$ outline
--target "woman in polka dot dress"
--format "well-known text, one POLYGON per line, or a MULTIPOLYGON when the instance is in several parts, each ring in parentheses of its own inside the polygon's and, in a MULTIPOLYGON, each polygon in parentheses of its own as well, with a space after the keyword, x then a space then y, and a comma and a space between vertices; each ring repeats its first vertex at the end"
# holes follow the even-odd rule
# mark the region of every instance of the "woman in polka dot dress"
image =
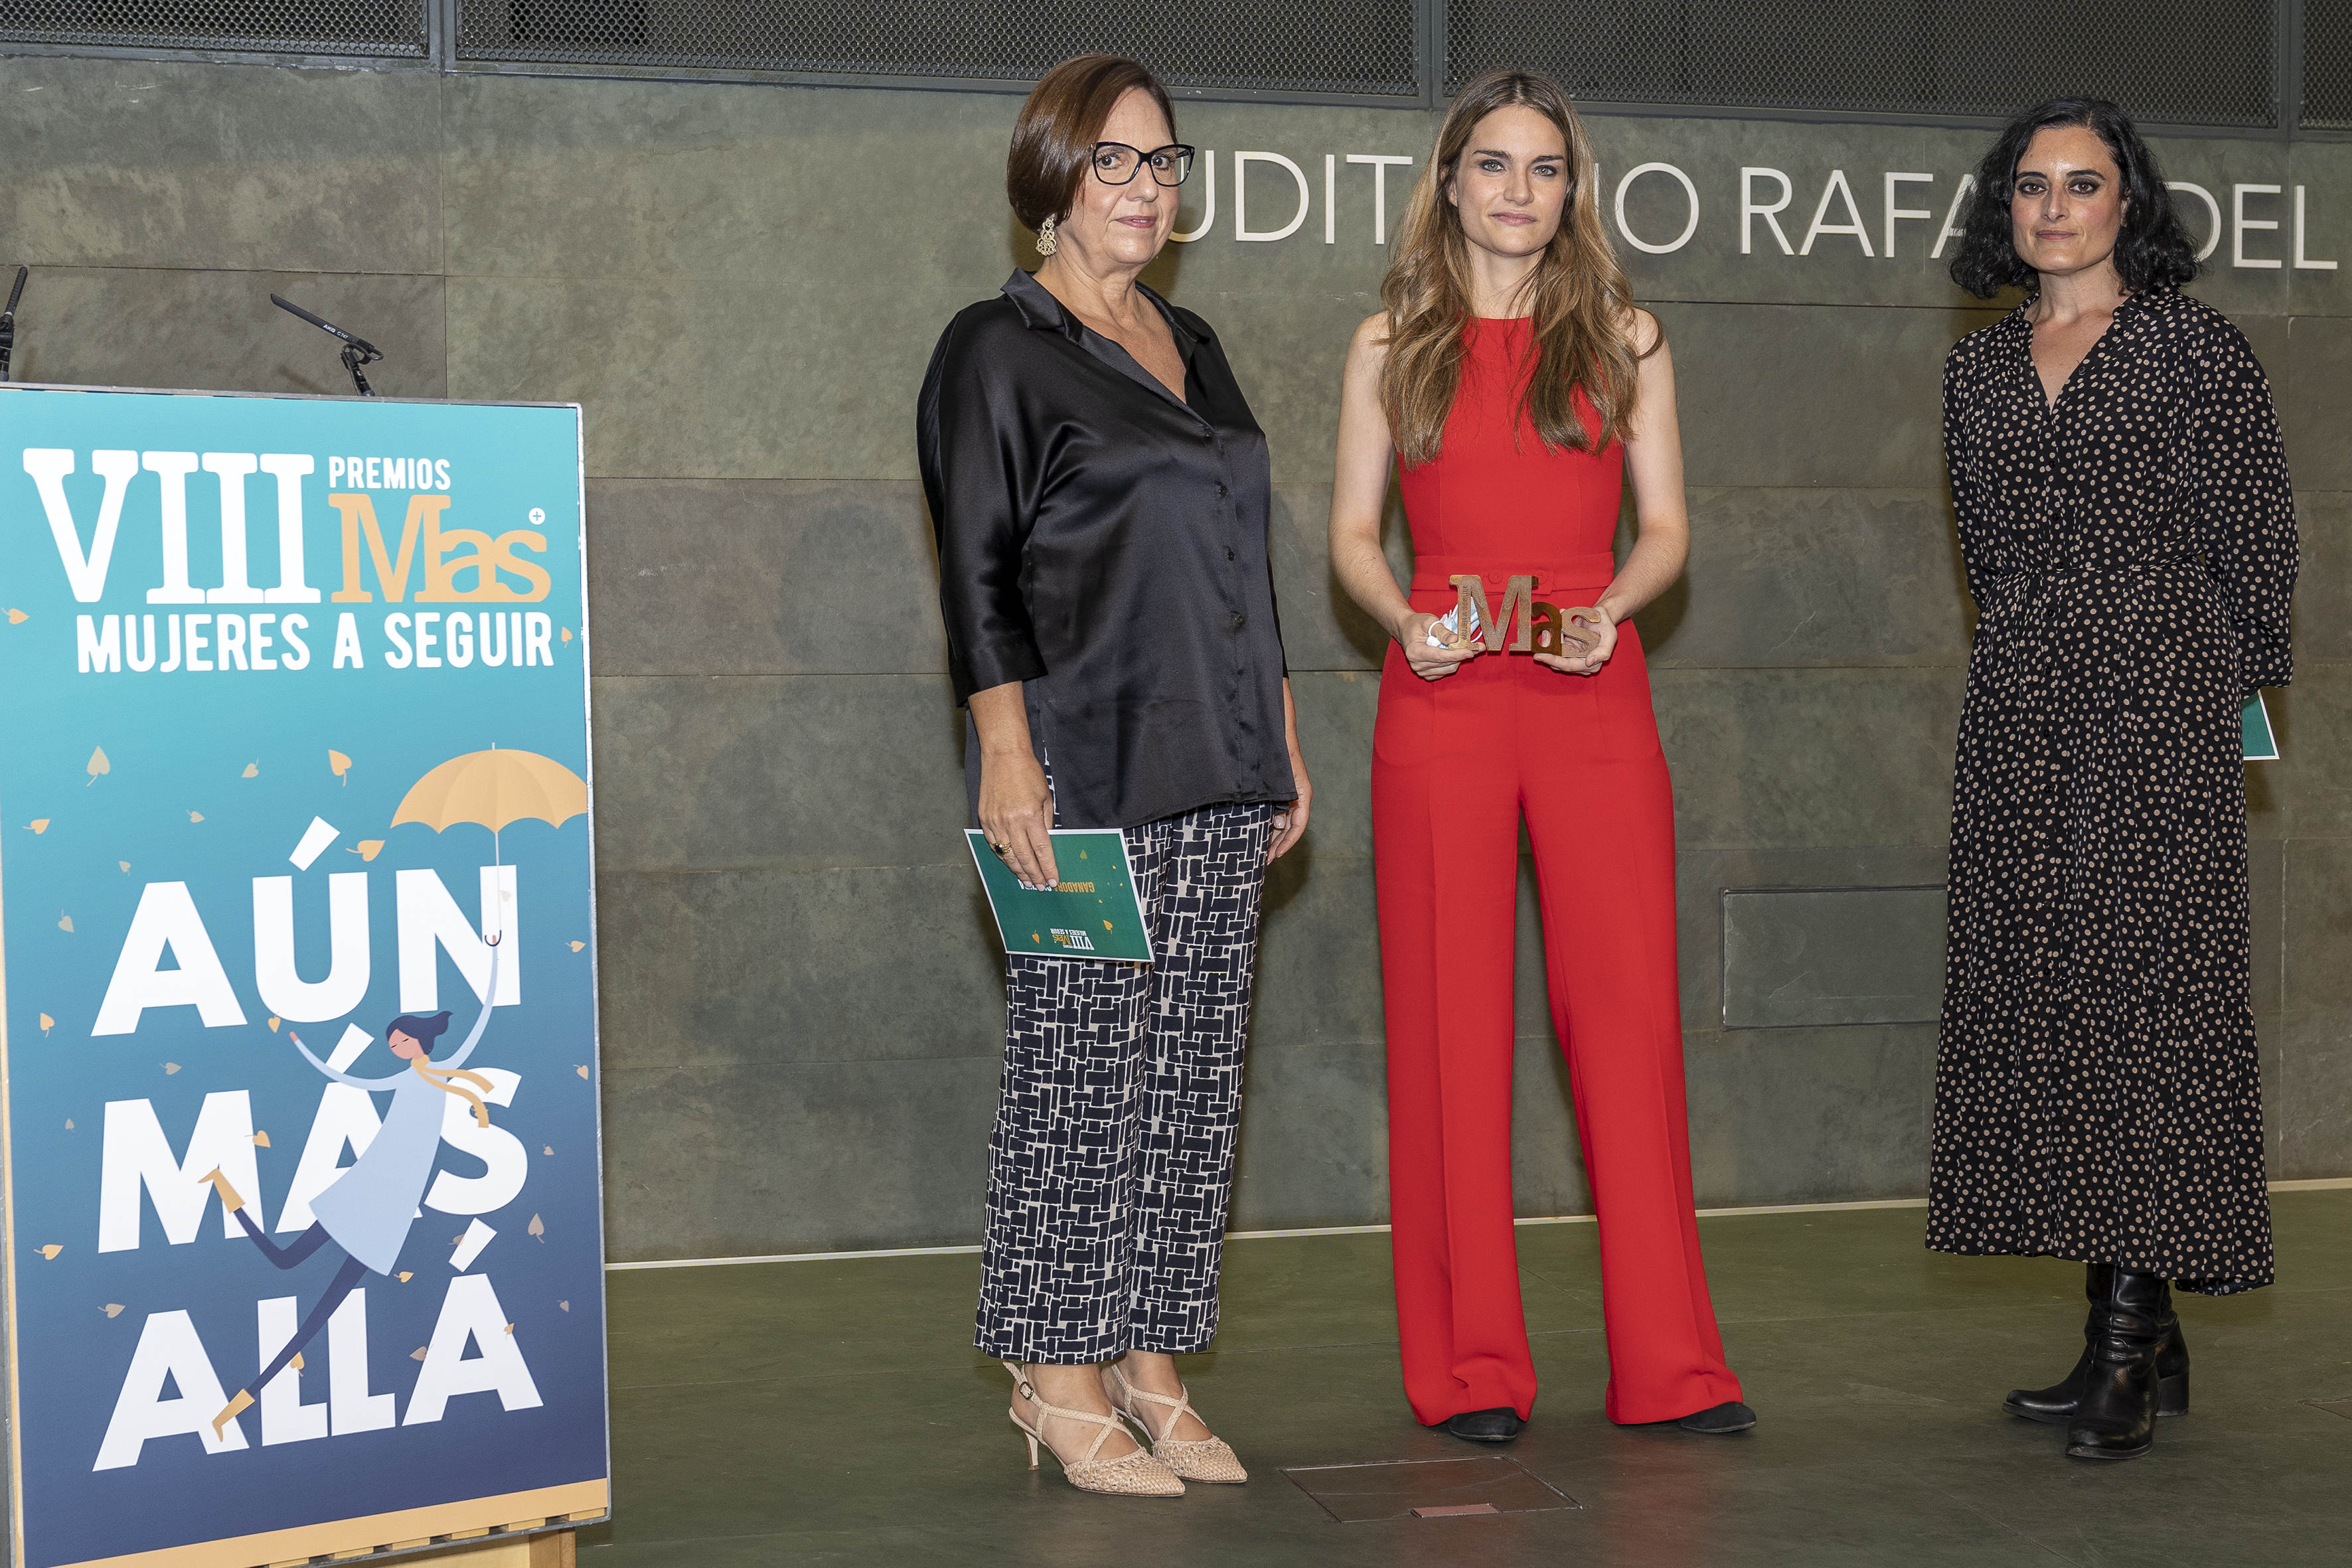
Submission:
POLYGON ((2198 265, 2155 163, 2121 110, 2101 100, 2059 100, 2014 121, 1982 164, 1953 277, 1980 298, 2025 285, 2027 302, 1950 351, 1943 396, 1948 464, 1969 584, 1979 612, 1959 733, 1951 850, 1948 975, 1937 1071, 1927 1245, 1951 1253, 2054 1256, 2085 1261, 2090 1308, 2081 1360, 2058 1385, 2009 1394, 2011 1414, 2065 1427, 2070 1457, 2122 1459, 2148 1451, 2158 1415, 2186 1413, 2189 1368, 2169 1287, 2218 1296, 2273 1280, 2257 1051, 2250 1003, 2245 803, 2239 710, 2247 694, 2290 679, 2289 602, 2298 560, 2292 496, 2266 379, 2244 339, 2218 311, 2179 292, 2198 265))

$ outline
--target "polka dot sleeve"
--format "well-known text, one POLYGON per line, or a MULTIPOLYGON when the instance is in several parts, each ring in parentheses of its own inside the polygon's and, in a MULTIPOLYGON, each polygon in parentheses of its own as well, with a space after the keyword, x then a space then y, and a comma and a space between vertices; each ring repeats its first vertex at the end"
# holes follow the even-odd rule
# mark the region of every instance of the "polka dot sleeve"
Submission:
POLYGON ((2287 685, 2293 673, 2288 606, 2299 563, 2298 533, 2287 466, 2268 383, 2245 338, 2235 327, 2215 317, 2209 323, 2196 352, 2195 406, 2184 462, 2195 501, 2191 515, 2202 529, 2202 550, 2236 637, 2242 690, 2287 685))

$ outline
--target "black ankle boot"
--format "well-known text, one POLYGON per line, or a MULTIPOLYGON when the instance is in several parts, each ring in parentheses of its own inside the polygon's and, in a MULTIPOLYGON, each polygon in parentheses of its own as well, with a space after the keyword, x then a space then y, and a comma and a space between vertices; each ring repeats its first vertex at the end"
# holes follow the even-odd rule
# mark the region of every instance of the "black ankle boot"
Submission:
MULTIPOLYGON (((2115 1266, 2095 1263, 2086 1267, 2086 1297, 2092 1304, 2084 1330, 2084 1349, 2072 1371, 2058 1384, 2042 1389, 2012 1389, 2004 1401, 2004 1409, 2016 1416, 2046 1424, 2066 1424, 2075 1414, 2091 1361, 2090 1346, 2095 1336, 2100 1301, 2115 1266)), ((2158 1416, 2185 1415, 2189 1411, 2189 1355, 2172 1303, 2168 1280, 2162 1289, 2162 1321, 2166 1336, 2157 1356, 2158 1416)))
POLYGON ((2163 1320, 2168 1283, 2160 1275, 2116 1268, 2107 1279, 2108 1288, 2094 1308, 2094 1330, 2077 1410, 2067 1426, 2067 1454, 2070 1458, 2116 1459, 2140 1457, 2151 1448, 2158 1405, 2158 1357, 2166 1337, 2163 1320))

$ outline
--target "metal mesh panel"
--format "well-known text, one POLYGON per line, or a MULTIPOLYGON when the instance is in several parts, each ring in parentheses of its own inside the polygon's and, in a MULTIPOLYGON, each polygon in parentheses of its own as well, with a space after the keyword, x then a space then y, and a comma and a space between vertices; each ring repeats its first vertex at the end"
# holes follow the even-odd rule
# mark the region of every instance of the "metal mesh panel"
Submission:
MULTIPOLYGON (((1600 100, 1963 114, 2006 114, 2063 92, 2113 98, 2146 121, 2264 126, 2274 124, 2274 0, 2155 0, 2122 6, 2110 0, 2051 0, 2026 9, 1986 0, 1446 0, 1445 89, 1449 96, 1484 68, 1523 64, 1552 74, 1578 96, 1600 100)), ((2314 0, 2314 14, 2329 3, 2343 9, 2348 0, 2314 0)))
POLYGON ((424 57, 428 46, 425 0, 0 0, 0 41, 69 46, 372 57, 424 57))
POLYGON ((1099 0, 460 0, 457 54, 469 60, 1030 81, 1069 56, 1099 48, 1145 60, 1172 86, 1413 98, 1418 94, 1415 0, 1160 0, 1139 5, 1105 5, 1099 0))
POLYGON ((2308 127, 2352 129, 2352 0, 2305 0, 2302 99, 2300 122, 2308 127))

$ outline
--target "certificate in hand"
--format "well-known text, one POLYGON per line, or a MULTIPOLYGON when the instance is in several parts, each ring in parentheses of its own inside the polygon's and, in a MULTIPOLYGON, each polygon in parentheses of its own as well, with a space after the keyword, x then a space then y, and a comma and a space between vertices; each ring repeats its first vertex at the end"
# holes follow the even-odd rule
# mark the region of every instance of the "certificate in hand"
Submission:
POLYGON ((1153 960, 1150 933, 1132 879, 1123 836, 1118 830, 1053 830, 1055 868, 1061 879, 1053 890, 1033 891, 1024 889, 1014 872, 995 855, 982 830, 967 829, 967 840, 1007 953, 1149 963, 1153 960))
POLYGON ((2263 761, 2279 760, 2280 753, 2262 694, 2259 690, 2248 699, 2242 710, 2242 759, 2246 761, 2263 761))

